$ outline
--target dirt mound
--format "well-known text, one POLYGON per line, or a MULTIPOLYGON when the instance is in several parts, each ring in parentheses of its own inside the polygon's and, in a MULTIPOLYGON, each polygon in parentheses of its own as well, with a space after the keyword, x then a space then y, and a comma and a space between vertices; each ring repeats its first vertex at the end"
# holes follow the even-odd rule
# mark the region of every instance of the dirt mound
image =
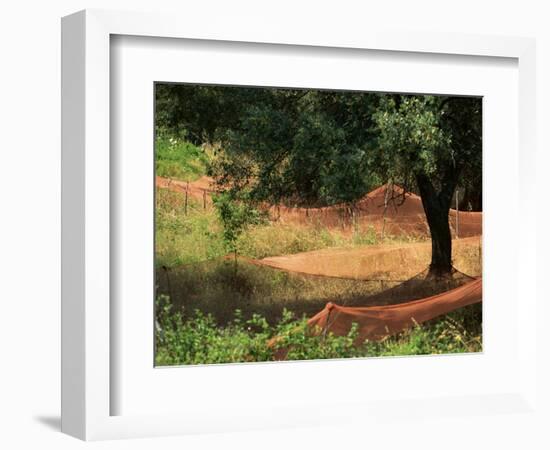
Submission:
POLYGON ((214 181, 211 177, 205 176, 202 177, 197 180, 190 182, 186 182, 173 179, 157 176, 155 181, 156 187, 170 190, 174 192, 182 193, 184 196, 187 192, 188 196, 197 200, 204 201, 210 204, 212 202, 211 195, 214 191, 214 181))
MULTIPOLYGON (((333 248, 282 256, 264 258, 258 263, 271 267, 305 274, 361 280, 408 280, 424 270, 430 264, 431 254, 431 243, 426 241, 421 243, 372 245, 355 248, 333 248)), ((472 237, 453 241, 453 264, 460 271, 475 276, 481 275, 481 237, 472 237)))
POLYGON ((387 336, 400 332, 415 325, 451 312, 459 308, 482 301, 482 279, 478 278, 468 283, 449 291, 426 298, 396 305, 364 307, 344 307, 329 302, 323 310, 308 320, 308 325, 318 333, 331 333, 341 336, 347 335, 350 331, 353 323, 357 323, 359 334, 357 341, 363 343, 365 339, 374 340, 380 340, 387 336))

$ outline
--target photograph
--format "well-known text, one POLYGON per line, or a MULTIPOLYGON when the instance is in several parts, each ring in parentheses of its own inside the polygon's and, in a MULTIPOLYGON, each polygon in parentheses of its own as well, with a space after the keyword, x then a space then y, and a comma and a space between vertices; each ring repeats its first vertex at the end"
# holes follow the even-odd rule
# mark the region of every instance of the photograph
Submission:
POLYGON ((482 352, 482 224, 483 220, 482 159, 482 97, 267 86, 241 86, 154 82, 154 175, 155 241, 154 256, 155 366, 168 366, 473 353, 482 352))

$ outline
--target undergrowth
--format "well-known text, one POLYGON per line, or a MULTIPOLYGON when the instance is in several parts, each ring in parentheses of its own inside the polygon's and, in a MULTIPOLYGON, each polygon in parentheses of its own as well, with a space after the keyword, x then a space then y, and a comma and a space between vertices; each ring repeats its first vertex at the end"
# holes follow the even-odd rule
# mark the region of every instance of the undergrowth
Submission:
POLYGON ((418 325, 399 334, 387 338, 379 342, 357 342, 358 331, 357 326, 353 325, 347 336, 336 336, 332 334, 314 333, 307 325, 306 318, 297 318, 287 310, 277 324, 271 326, 263 316, 255 314, 246 321, 239 310, 235 311, 233 320, 224 327, 219 327, 213 317, 196 310, 186 319, 181 312, 174 312, 168 296, 160 296, 157 301, 156 364, 160 366, 273 361, 281 359, 290 360, 301 360, 436 354, 482 352, 481 327, 481 304, 466 307, 422 325, 418 325))

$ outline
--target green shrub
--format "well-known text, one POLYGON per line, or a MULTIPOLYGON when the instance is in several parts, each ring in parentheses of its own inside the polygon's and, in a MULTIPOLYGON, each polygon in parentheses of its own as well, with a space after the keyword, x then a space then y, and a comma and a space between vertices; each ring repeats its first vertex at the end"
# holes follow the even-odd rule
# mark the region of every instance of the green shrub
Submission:
POLYGON ((258 224, 262 222, 261 212, 254 208, 246 198, 240 198, 236 197, 230 192, 223 192, 213 196, 213 202, 223 229, 222 234, 222 238, 226 249, 228 253, 233 253, 236 257, 239 249, 238 242, 239 239, 246 229, 253 225, 258 224))
POLYGON ((387 338, 380 342, 365 342, 359 345, 356 341, 358 330, 355 323, 347 336, 312 334, 305 318, 297 319, 290 311, 285 311, 280 321, 272 327, 263 316, 256 314, 246 321, 239 310, 235 311, 234 320, 223 327, 218 326, 212 316, 203 314, 197 309, 187 317, 188 311, 174 311, 168 297, 160 296, 157 301, 156 365, 178 365, 273 361, 279 359, 300 360, 432 354, 473 352, 481 351, 481 305, 470 306, 428 323, 387 338))

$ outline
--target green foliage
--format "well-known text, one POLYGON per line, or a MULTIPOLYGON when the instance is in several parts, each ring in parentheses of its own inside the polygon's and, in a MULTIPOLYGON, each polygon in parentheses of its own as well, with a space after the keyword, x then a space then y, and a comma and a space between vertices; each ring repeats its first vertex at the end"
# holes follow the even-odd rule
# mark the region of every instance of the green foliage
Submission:
POLYGON ((272 326, 261 316, 256 314, 245 320, 239 310, 235 311, 234 319, 224 327, 218 326, 212 317, 197 310, 185 320, 181 312, 173 311, 169 298, 162 296, 157 299, 156 349, 156 365, 206 364, 271 361, 279 359, 283 355, 285 360, 300 360, 431 354, 477 352, 482 350, 481 333, 481 305, 471 306, 379 342, 357 343, 358 329, 355 324, 346 336, 336 336, 332 334, 314 333, 308 327, 305 319, 297 319, 290 311, 285 311, 280 321, 272 326))
POLYGON ((197 143, 219 141, 223 144, 215 168, 220 179, 235 187, 248 189, 252 198, 274 202, 284 201, 311 205, 333 204, 339 202, 353 203, 373 187, 390 180, 413 187, 415 174, 421 173, 430 177, 435 185, 447 176, 444 169, 451 163, 457 166, 457 176, 464 172, 462 185, 475 184, 476 190, 481 190, 481 102, 479 98, 420 95, 406 95, 290 89, 179 85, 157 85, 157 126, 175 131, 188 129, 189 139, 197 143))
POLYGON ((251 103, 257 102, 261 103, 264 98, 269 96, 269 89, 263 89, 243 87, 196 85, 159 83, 155 85, 156 107, 155 121, 157 128, 165 129, 177 134, 185 131, 187 140, 197 145, 208 142, 214 142, 217 131, 221 128, 226 129, 238 126, 243 110, 251 103))
POLYGON ((215 168, 216 175, 222 180, 233 186, 246 188, 254 199, 274 203, 281 202, 304 205, 326 205, 344 202, 353 203, 381 181, 367 170, 367 153, 366 142, 360 142, 359 136, 368 140, 368 134, 364 131, 370 127, 370 112, 376 102, 376 95, 365 93, 340 93, 311 90, 271 89, 266 91, 261 99, 250 97, 241 111, 239 126, 222 127, 218 135, 223 147, 223 154, 215 168), (356 108, 357 117, 353 117, 348 108, 356 108))
POLYGON ((156 126, 176 133, 186 129, 188 139, 195 144, 220 142, 222 146, 213 168, 218 179, 229 186, 249 189, 253 200, 283 201, 313 205, 333 204, 340 202, 353 202, 369 190, 384 181, 366 170, 367 156, 366 143, 371 140, 372 115, 378 100, 378 94, 355 92, 333 92, 312 90, 156 84, 156 126))
POLYGON ((217 328, 211 316, 206 316, 197 310, 193 318, 184 322, 180 313, 173 313, 164 297, 160 297, 157 306, 156 365, 224 363, 251 361, 265 361, 271 359, 272 351, 267 346, 265 340, 265 322, 257 318, 242 322, 237 312, 233 323, 225 328, 217 328), (257 333, 250 333, 252 325, 257 329, 257 333))
POLYGON ((440 127, 440 113, 439 108, 440 98, 432 96, 402 96, 397 99, 390 97, 382 98, 379 110, 373 115, 378 133, 376 163, 380 168, 385 178, 392 180, 402 180, 420 172, 431 176, 435 174, 439 158, 449 155, 450 137, 440 127))
POLYGON ((238 250, 238 240, 241 234, 251 225, 260 223, 262 219, 261 213, 242 197, 238 197, 230 191, 217 194, 213 196, 213 201, 223 228, 223 239, 227 252, 236 254, 238 250))
POLYGON ((285 311, 280 322, 271 327, 262 316, 256 314, 247 320, 243 319, 240 311, 236 309, 234 320, 224 327, 218 327, 212 317, 195 310, 192 318, 184 321, 181 314, 172 312, 167 297, 160 297, 157 303, 158 313, 156 340, 156 365, 205 364, 270 361, 277 360, 280 350, 284 351, 287 360, 317 359, 358 357, 363 355, 361 347, 355 347, 354 342, 357 335, 357 327, 352 328, 348 336, 314 336, 308 329, 306 319, 296 319, 291 312, 285 311))
POLYGON ((201 147, 199 147, 179 137, 174 137, 165 133, 161 133, 156 139, 156 155, 155 159, 156 169, 156 175, 185 181, 192 181, 206 174, 208 163, 208 157, 201 147))
MULTIPOLYGON (((420 175, 428 178, 438 193, 447 184, 452 184, 451 194, 464 171, 467 177, 462 177, 462 185, 473 179, 475 173, 481 173, 481 101, 477 98, 444 97, 434 96, 400 96, 382 96, 378 109, 373 115, 375 126, 377 151, 372 162, 384 178, 409 185, 420 175)), ((476 187, 481 190, 481 185, 476 187)))

